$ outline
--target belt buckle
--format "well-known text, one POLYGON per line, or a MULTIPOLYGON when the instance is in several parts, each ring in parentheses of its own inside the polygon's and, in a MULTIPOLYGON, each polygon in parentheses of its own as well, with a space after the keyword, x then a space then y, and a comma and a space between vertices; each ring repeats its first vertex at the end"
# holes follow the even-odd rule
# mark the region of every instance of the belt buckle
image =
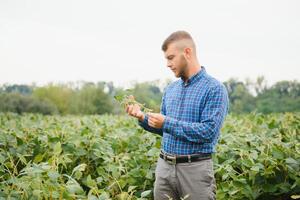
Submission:
POLYGON ((171 164, 176 165, 176 156, 168 156, 168 154, 166 157, 166 161, 171 164))

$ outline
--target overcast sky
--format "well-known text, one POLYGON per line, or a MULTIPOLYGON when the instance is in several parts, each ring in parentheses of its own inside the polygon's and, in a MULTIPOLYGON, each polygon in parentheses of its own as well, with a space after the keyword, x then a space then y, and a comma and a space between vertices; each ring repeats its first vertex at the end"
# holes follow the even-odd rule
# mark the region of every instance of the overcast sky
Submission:
POLYGON ((141 0, 105 1, 52 0, 46 1, 26 1, 0 0, 0 84, 7 83, 31 83, 44 84, 50 82, 64 82, 81 80, 90 81, 112 81, 118 84, 124 84, 134 80, 145 81, 170 78, 174 79, 174 75, 166 66, 166 62, 160 49, 163 41, 170 33, 179 30, 185 30, 190 32, 196 42, 200 63, 205 66, 208 73, 222 81, 235 77, 243 80, 247 77, 254 79, 258 76, 264 75, 270 84, 280 80, 300 80, 300 0, 229 0, 201 1, 157 0, 145 1, 141 0))

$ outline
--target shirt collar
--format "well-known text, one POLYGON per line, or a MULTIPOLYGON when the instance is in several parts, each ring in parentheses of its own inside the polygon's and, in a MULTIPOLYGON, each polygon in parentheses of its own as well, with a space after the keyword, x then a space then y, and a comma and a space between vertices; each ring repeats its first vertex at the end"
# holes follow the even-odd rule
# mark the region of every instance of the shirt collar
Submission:
POLYGON ((185 82, 183 78, 181 78, 182 85, 187 86, 194 82, 196 82, 202 77, 206 74, 206 71, 204 66, 201 66, 201 70, 200 70, 195 74, 193 75, 185 82))

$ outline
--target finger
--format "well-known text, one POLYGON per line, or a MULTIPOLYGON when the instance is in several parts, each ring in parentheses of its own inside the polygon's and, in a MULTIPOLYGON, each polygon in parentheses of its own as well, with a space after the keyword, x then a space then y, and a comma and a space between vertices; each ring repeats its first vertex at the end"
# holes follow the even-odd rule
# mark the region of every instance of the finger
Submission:
POLYGON ((153 117, 153 115, 154 113, 149 112, 147 113, 149 117, 153 117))
POLYGON ((134 96, 133 95, 129 95, 128 97, 130 100, 134 100, 134 96))
POLYGON ((140 111, 140 107, 138 105, 134 105, 133 108, 133 112, 132 110, 133 114, 133 115, 137 116, 140 111))
POLYGON ((134 117, 137 117, 137 112, 134 110, 133 109, 132 114, 134 117))
POLYGON ((133 107, 136 112, 140 111, 140 106, 136 104, 133 106, 133 107))
POLYGON ((155 124, 151 122, 148 121, 148 125, 151 127, 155 127, 155 124))
POLYGON ((152 120, 148 120, 148 124, 153 127, 157 126, 156 125, 156 122, 152 120))
POLYGON ((137 115, 135 116, 140 117, 144 116, 143 115, 143 112, 142 111, 138 111, 137 115))
POLYGON ((129 105, 127 105, 126 108, 126 112, 129 113, 129 105))
POLYGON ((154 120, 154 119, 157 120, 158 118, 158 114, 156 113, 150 113, 151 118, 154 120))
POLYGON ((152 124, 153 122, 151 118, 148 118, 148 124, 152 124))
POLYGON ((153 117, 150 117, 150 121, 153 123, 156 123, 157 121, 157 119, 153 117))
POLYGON ((153 123, 153 119, 150 117, 148 117, 148 121, 152 123, 153 123))
POLYGON ((128 113, 132 116, 133 108, 132 104, 131 106, 130 104, 128 113))

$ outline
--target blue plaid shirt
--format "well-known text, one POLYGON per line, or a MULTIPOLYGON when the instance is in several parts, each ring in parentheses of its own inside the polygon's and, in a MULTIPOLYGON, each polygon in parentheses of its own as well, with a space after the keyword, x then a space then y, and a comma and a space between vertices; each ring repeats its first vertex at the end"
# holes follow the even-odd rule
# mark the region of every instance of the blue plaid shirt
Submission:
POLYGON ((182 78, 170 84, 165 90, 162 99, 161 110, 161 114, 165 115, 165 120, 162 128, 160 129, 153 128, 148 125, 148 117, 146 114, 143 122, 139 121, 139 125, 143 127, 146 130, 163 136, 162 145, 162 150, 167 153, 178 155, 183 155, 199 153, 215 153, 215 146, 219 138, 221 126, 228 111, 228 97, 226 89, 224 85, 206 73, 205 68, 202 66, 200 71, 191 77, 185 83, 182 78))

